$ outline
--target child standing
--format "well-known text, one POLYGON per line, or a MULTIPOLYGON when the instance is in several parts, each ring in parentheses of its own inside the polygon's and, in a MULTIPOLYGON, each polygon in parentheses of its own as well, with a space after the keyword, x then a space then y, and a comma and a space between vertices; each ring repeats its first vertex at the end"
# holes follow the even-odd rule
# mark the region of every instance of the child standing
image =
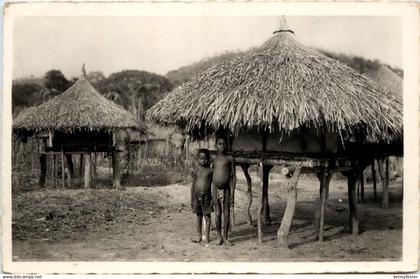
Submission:
POLYGON ((215 209, 216 226, 217 236, 217 245, 226 244, 224 245, 229 245, 228 237, 228 233, 230 225, 230 207, 232 194, 231 191, 231 187, 234 183, 234 170, 235 166, 233 157, 226 154, 227 146, 226 138, 221 137, 216 137, 216 146, 217 154, 212 158, 213 164, 213 183, 212 192, 215 209), (222 207, 223 209, 223 236, 221 230, 221 223, 222 207))
POLYGON ((194 167, 192 175, 193 175, 193 181, 191 189, 191 204, 193 212, 197 214, 197 230, 198 238, 193 240, 193 242, 200 243, 202 240, 202 221, 204 216, 205 222, 205 235, 204 242, 209 243, 209 238, 210 226, 211 222, 210 215, 213 210, 212 203, 211 187, 213 171, 210 165, 210 153, 208 149, 200 149, 198 152, 198 163, 194 167))

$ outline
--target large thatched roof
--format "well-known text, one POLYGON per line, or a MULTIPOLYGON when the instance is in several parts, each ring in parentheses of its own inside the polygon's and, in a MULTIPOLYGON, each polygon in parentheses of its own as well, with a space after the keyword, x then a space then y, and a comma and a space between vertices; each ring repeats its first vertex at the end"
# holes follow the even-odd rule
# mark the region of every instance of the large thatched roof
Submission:
POLYGON ((257 127, 288 132, 303 125, 314 127, 326 126, 328 130, 338 132, 342 135, 351 135, 363 133, 371 139, 388 141, 402 136, 402 104, 396 97, 365 76, 361 75, 343 64, 320 53, 314 49, 298 41, 293 33, 284 29, 276 33, 260 47, 232 60, 219 63, 197 75, 177 88, 148 111, 147 118, 153 122, 165 125, 175 125, 190 133, 199 130, 213 131, 221 127, 227 128, 236 135, 239 131, 257 127))
POLYGON ((18 117, 14 122, 13 128, 18 131, 20 130, 33 131, 45 131, 58 130, 66 132, 73 132, 83 130, 95 131, 96 130, 111 130, 131 128, 145 132, 147 127, 144 124, 137 121, 132 114, 120 106, 107 99, 97 92, 88 81, 84 75, 76 82, 76 83, 63 93, 44 103, 36 107, 32 107, 18 117))

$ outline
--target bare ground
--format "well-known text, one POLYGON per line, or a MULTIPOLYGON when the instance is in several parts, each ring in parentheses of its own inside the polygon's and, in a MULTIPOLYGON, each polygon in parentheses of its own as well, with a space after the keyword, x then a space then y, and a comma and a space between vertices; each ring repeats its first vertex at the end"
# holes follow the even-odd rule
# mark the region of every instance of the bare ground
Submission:
MULTIPOLYGON (((401 182, 390 184, 391 208, 385 209, 380 208, 380 199, 376 202, 372 200, 372 185, 367 183, 365 193, 367 201, 359 204, 362 219, 361 234, 357 236, 350 235, 348 227, 348 217, 347 188, 345 180, 332 179, 330 187, 330 195, 326 211, 326 240, 322 243, 316 241, 313 228, 315 202, 319 195, 319 181, 313 176, 301 176, 298 186, 298 202, 290 236, 291 249, 285 249, 278 246, 276 236, 286 204, 285 185, 280 175, 274 173, 270 175, 270 186, 269 195, 273 224, 264 227, 264 244, 257 245, 256 226, 248 227, 245 221, 246 190, 245 179, 239 171, 236 198, 236 209, 237 223, 230 236, 233 246, 216 246, 213 240, 208 246, 193 243, 189 240, 195 235, 194 228, 195 217, 189 207, 189 184, 183 183, 152 187, 143 180, 132 179, 127 182, 131 185, 122 191, 104 188, 87 190, 79 189, 44 189, 34 188, 30 191, 20 191, 13 194, 13 213, 12 222, 13 248, 12 252, 14 261, 365 261, 400 260, 402 255, 402 187, 401 182)), ((256 220, 257 202, 255 198, 252 208, 253 219, 256 220)), ((257 177, 253 175, 255 197, 259 181, 257 177)), ((215 232, 211 231, 210 239, 215 240, 215 232)))

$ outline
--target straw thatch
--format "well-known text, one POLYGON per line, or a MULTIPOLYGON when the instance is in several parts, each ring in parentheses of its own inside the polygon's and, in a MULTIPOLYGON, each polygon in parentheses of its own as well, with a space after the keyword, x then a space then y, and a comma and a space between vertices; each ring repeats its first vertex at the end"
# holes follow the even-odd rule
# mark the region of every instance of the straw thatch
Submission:
POLYGON ((149 110, 147 117, 151 121, 164 125, 175 125, 192 134, 199 129, 207 134, 221 127, 228 128, 235 136, 241 131, 253 128, 267 129, 271 132, 277 130, 287 133, 303 125, 317 128, 321 126, 345 136, 353 135, 362 133, 370 138, 387 141, 402 137, 402 104, 396 97, 365 76, 359 74, 343 64, 326 56, 298 41, 292 33, 283 31, 274 35, 259 48, 253 50, 238 58, 220 63, 200 73, 177 88, 149 110))
POLYGON ((69 133, 83 130, 92 131, 97 131, 101 130, 110 131, 118 129, 122 129, 131 128, 142 132, 146 132, 146 126, 135 119, 133 115, 122 107, 105 98, 93 88, 84 75, 76 82, 76 83, 63 93, 44 103, 36 107, 29 108, 26 112, 22 113, 14 122, 13 127, 15 131, 29 131, 36 132, 57 130, 69 133))

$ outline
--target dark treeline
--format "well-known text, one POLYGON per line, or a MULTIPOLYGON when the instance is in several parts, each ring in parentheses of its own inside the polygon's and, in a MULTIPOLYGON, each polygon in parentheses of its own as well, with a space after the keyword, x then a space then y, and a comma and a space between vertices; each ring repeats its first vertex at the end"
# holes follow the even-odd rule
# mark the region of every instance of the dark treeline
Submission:
MULTIPOLYGON (((91 72, 87 74, 87 78, 97 91, 106 97, 121 105, 128 110, 133 112, 139 119, 143 118, 145 111, 163 97, 164 94, 172 90, 172 83, 164 77, 144 71, 132 70, 125 70, 120 72, 114 73, 107 77, 100 71, 91 72)), ((14 117, 26 108, 37 105, 58 95, 63 92, 76 82, 78 78, 67 79, 61 71, 53 69, 47 72, 43 78, 25 78, 14 81, 12 87, 12 106, 14 117)))

